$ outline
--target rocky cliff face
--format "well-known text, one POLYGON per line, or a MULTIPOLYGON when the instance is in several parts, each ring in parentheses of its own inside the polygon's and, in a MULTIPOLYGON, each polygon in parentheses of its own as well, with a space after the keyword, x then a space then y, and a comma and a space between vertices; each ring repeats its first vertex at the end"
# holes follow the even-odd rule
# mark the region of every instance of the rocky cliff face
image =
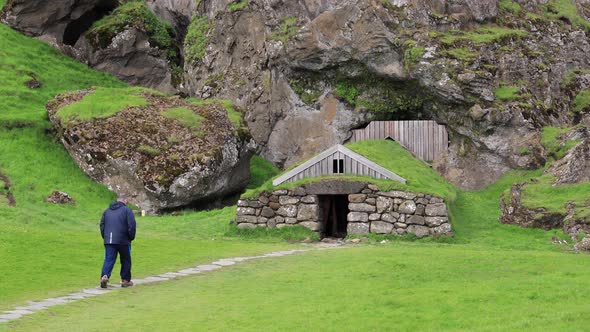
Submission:
POLYGON ((249 180, 249 161, 252 153, 251 138, 240 122, 230 119, 227 106, 220 103, 192 103, 177 97, 165 97, 149 91, 140 92, 139 96, 144 99, 139 106, 126 107, 114 114, 88 119, 79 114, 69 115, 65 110, 95 93, 93 89, 58 96, 47 105, 49 117, 59 133, 64 145, 77 164, 93 179, 108 186, 113 191, 130 195, 132 203, 149 212, 153 212, 187 206, 204 207, 218 199, 243 191, 249 180))
POLYGON ((78 32, 82 38, 74 43, 72 52, 96 67, 111 71, 126 80, 171 91, 177 89, 191 96, 229 99, 248 110, 247 123, 261 153, 277 165, 290 165, 335 143, 341 143, 349 137, 351 129, 364 125, 372 119, 433 119, 448 126, 451 143, 448 153, 435 160, 434 167, 448 179, 464 188, 481 188, 509 170, 538 168, 545 164, 546 153, 540 144, 540 128, 550 125, 590 123, 587 106, 577 97, 589 87, 590 47, 587 35, 590 25, 586 16, 590 8, 586 1, 494 1, 472 0, 447 1, 399 0, 203 0, 198 3, 187 0, 151 0, 146 3, 160 18, 171 22, 169 34, 174 40, 167 52, 156 46, 154 34, 145 24, 128 24, 99 48, 93 47, 92 27, 74 29, 82 16, 95 18, 109 13, 117 4, 103 0, 59 1, 46 8, 34 1, 11 0, 3 12, 3 20, 21 31, 53 40, 60 45, 68 44, 78 32), (172 72, 177 72, 182 65, 182 73, 174 83, 172 72), (151 78, 145 67, 159 68, 151 78), (43 13, 40 19, 33 19, 37 13, 43 13), (181 47, 174 58, 174 47, 181 47))
POLYGON ((590 187, 588 183, 590 179, 590 128, 582 126, 559 136, 560 148, 566 148, 569 142, 574 144, 563 157, 555 161, 541 176, 522 183, 514 184, 508 192, 503 194, 499 201, 502 212, 499 222, 526 227, 542 228, 547 230, 555 228, 563 228, 564 232, 571 235, 573 239, 577 238, 578 233, 590 234, 590 187), (535 191, 541 191, 542 199, 535 195, 535 191))

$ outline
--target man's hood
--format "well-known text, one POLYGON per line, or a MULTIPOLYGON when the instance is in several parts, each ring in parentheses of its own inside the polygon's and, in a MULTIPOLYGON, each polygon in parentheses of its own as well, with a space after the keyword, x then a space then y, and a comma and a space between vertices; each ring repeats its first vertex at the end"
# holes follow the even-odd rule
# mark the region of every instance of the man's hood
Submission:
POLYGON ((125 206, 125 204, 121 202, 118 201, 116 202, 111 203, 110 208, 111 210, 115 210, 125 206))

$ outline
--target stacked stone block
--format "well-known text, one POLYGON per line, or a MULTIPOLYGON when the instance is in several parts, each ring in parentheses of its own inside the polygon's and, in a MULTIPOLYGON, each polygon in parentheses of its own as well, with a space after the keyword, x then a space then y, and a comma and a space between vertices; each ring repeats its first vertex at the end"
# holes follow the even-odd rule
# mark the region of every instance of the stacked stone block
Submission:
MULTIPOLYGON (((347 216, 348 225, 347 230, 348 234, 413 234, 420 238, 430 235, 452 234, 452 229, 448 219, 447 207, 443 199, 428 194, 399 191, 380 191, 376 185, 368 184, 361 192, 348 194, 348 206, 349 212, 347 216)), ((307 193, 305 187, 297 187, 289 190, 284 189, 268 192, 264 192, 256 198, 239 200, 238 204, 236 222, 240 228, 251 228, 260 227, 277 228, 301 225, 315 231, 321 231, 321 217, 318 197, 307 193)))
POLYGON ((259 227, 278 228, 290 226, 298 224, 308 228, 314 231, 319 231, 319 209, 317 196, 313 195, 307 195, 303 188, 295 188, 290 190, 276 190, 272 192, 264 192, 256 199, 242 199, 238 201, 238 205, 236 222, 240 228, 250 228, 259 227))
POLYGON ((369 233, 384 234, 414 234, 418 237, 432 235, 449 234, 452 230, 449 222, 447 209, 443 199, 422 193, 414 193, 399 191, 392 191, 382 192, 375 186, 370 185, 359 194, 352 194, 348 195, 349 204, 348 225, 347 230, 348 234, 365 234, 369 233))

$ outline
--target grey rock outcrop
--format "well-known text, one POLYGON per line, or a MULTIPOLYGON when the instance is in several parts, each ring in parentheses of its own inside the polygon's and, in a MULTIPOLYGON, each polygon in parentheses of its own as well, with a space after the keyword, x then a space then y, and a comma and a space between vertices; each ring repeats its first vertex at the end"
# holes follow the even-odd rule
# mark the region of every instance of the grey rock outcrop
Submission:
POLYGON ((88 37, 87 33, 95 22, 112 13, 120 4, 120 0, 83 0, 79 1, 69 0, 44 1, 14 0, 9 2, 3 10, 0 20, 14 28, 48 43, 66 54, 99 70, 112 73, 119 78, 132 84, 154 88, 168 93, 177 92, 172 76, 173 72, 173 64, 166 50, 160 49, 147 34, 147 29, 137 24, 125 26, 105 45, 98 41, 88 37))
POLYGON ((579 141, 573 148, 571 148, 563 158, 555 162, 546 172, 555 176, 554 185, 572 184, 586 182, 590 181, 590 129, 587 127, 581 127, 570 132, 564 137, 564 141, 574 140, 579 141))
MULTIPOLYGON (((561 14, 545 10, 546 1, 521 0, 517 2, 521 9, 537 15, 521 15, 499 8, 498 1, 470 0, 445 1, 403 0, 311 0, 307 1, 251 0, 238 9, 232 0, 193 1, 187 0, 148 0, 147 5, 159 17, 172 23, 174 33, 174 47, 181 47, 190 17, 205 17, 210 26, 203 34, 203 58, 183 62, 181 49, 174 61, 153 44, 143 30, 123 29, 109 44, 99 48, 86 38, 84 30, 98 18, 108 13, 119 4, 114 0, 61 0, 49 3, 29 0, 8 1, 2 20, 21 31, 48 41, 96 68, 107 70, 128 81, 172 92, 178 90, 193 97, 230 99, 248 111, 246 119, 260 154, 280 166, 290 166, 350 137, 351 129, 361 127, 371 119, 432 119, 449 127, 450 148, 434 160, 434 168, 452 182, 464 188, 475 189, 486 186, 511 169, 535 169, 543 166, 547 158, 540 143, 541 127, 590 123, 590 111, 571 112, 577 94, 588 87, 590 81, 583 71, 590 69, 590 44, 585 30, 561 14), (171 67, 183 66, 183 73, 174 76, 171 67), (563 84, 577 70, 581 70, 569 84, 563 84), (145 67, 156 69, 148 76, 145 67)), ((587 0, 575 0, 579 16, 584 18, 588 11, 587 0)))
MULTIPOLYGON (((130 196, 130 201, 143 210, 154 212, 186 206, 203 207, 243 190, 249 181, 249 160, 252 153, 248 135, 239 132, 230 121, 225 108, 219 104, 195 106, 182 99, 143 92, 141 96, 146 100, 147 106, 128 107, 109 117, 105 118, 81 121, 64 118, 59 113, 63 107, 79 101, 94 90, 84 90, 79 92, 59 95, 47 104, 48 116, 59 133, 62 142, 74 160, 87 175, 118 193, 125 193, 130 196), (200 115, 203 122, 202 135, 174 119, 161 115, 169 109, 183 107, 200 115)), ((244 215, 251 213, 255 208, 240 207, 244 215)), ((250 218, 244 221, 250 223, 258 219, 250 218)))

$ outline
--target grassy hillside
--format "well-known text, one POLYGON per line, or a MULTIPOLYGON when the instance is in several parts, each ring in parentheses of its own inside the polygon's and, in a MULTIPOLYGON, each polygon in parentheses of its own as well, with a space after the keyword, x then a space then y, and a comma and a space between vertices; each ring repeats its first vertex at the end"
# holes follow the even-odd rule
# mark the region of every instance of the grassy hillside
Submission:
MULTIPOLYGON (((10 207, 0 199, 0 295, 0 309, 6 309, 25 300, 32 300, 76 290, 94 284, 98 277, 103 251, 98 229, 98 222, 102 211, 114 197, 113 193, 90 179, 77 167, 49 129, 50 125, 46 115, 45 104, 57 94, 97 86, 100 91, 122 91, 110 89, 127 86, 110 75, 95 71, 59 53, 45 44, 17 33, 0 24, 0 171, 8 177, 12 185, 10 189, 16 200, 16 207, 10 207), (65 191, 76 200, 76 205, 59 206, 42 202, 54 190, 65 191), (25 83, 32 79, 39 81, 42 87, 30 90, 25 83)), ((235 213, 231 208, 210 213, 196 213, 174 218, 139 218, 138 237, 134 249, 136 257, 134 272, 136 276, 152 274, 208 261, 214 258, 251 252, 256 253, 275 248, 278 244, 238 242, 234 240, 220 240, 228 231, 228 223, 235 213)), ((103 99, 97 106, 109 108, 113 103, 105 105, 103 99)), ((124 96, 114 99, 109 95, 111 101, 119 102, 124 96)))

